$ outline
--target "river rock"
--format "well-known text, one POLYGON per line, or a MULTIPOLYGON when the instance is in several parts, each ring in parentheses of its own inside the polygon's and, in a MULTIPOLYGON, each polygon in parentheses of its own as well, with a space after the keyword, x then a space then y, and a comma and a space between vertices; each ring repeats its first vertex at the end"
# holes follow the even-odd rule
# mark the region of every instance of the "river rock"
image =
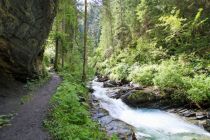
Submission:
POLYGON ((120 85, 116 82, 111 80, 107 80, 109 81, 104 82, 103 87, 107 88, 108 87, 116 87, 120 85))
POLYGON ((181 110, 177 113, 184 114, 182 113, 189 111, 185 108, 181 110))
POLYGON ((107 115, 103 117, 99 117, 98 119, 100 124, 104 126, 108 125, 115 119, 111 117, 112 116, 107 115))
POLYGON ((198 120, 202 119, 205 119, 206 117, 205 113, 203 112, 196 112, 196 119, 200 119, 198 120))
POLYGON ((143 90, 144 88, 144 87, 138 84, 136 84, 132 82, 131 83, 130 81, 129 86, 136 90, 143 90))
POLYGON ((175 108, 172 108, 165 110, 170 113, 176 113, 176 109, 175 108))
POLYGON ((97 121, 98 121, 102 128, 103 130, 103 127, 105 131, 106 131, 109 136, 113 136, 111 135, 116 134, 120 139, 125 140, 137 140, 135 138, 134 128, 128 124, 122 121, 116 119, 109 115, 109 114, 105 109, 101 108, 100 104, 99 103, 94 96, 95 95, 92 95, 91 104, 92 105, 91 110, 92 118, 97 121))
POLYGON ((208 119, 207 118, 206 123, 204 127, 207 131, 210 131, 210 119, 208 119))
POLYGON ((161 97, 155 94, 155 92, 154 94, 152 90, 148 90, 148 89, 146 90, 136 90, 130 91, 122 96, 121 95, 121 99, 124 100, 122 101, 129 105, 133 106, 144 107, 147 103, 151 104, 153 102, 160 100, 161 97))
POLYGON ((206 115, 209 120, 210 118, 210 111, 207 111, 206 115))
POLYGON ((109 80, 107 76, 97 76, 97 80, 95 81, 100 82, 105 82, 109 80))
POLYGON ((210 127, 210 119, 206 119, 206 126, 210 127))
POLYGON ((88 91, 91 93, 93 93, 95 91, 92 87, 88 87, 88 91))
POLYGON ((118 120, 114 120, 113 122, 106 126, 106 130, 108 131, 110 135, 117 134, 120 139, 125 140, 134 140, 132 139, 136 137, 134 136, 133 135, 133 131, 132 133, 131 128, 127 127, 127 124, 123 123, 123 122, 118 120))
POLYGON ((196 115, 194 111, 190 110, 187 110, 181 114, 184 116, 187 117, 192 117, 196 115))
POLYGON ((114 93, 113 94, 111 97, 112 98, 118 99, 122 97, 121 96, 125 95, 127 93, 132 89, 129 88, 121 88, 121 89, 114 93))
POLYGON ((0 77, 4 76, 8 77, 12 77, 18 80, 24 81, 28 78, 33 78, 37 77, 37 75, 42 73, 42 62, 44 50, 44 46, 43 45, 46 39, 51 28, 52 23, 56 12, 57 0, 0 0, 0 77))

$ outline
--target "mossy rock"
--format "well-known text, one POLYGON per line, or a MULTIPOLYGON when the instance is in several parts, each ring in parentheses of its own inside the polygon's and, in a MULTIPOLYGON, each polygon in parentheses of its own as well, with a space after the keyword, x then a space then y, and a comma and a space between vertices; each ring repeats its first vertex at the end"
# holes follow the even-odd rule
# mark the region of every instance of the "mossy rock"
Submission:
POLYGON ((160 96, 155 94, 154 92, 147 90, 135 90, 137 91, 132 91, 128 93, 124 96, 122 98, 123 101, 128 104, 132 106, 139 106, 145 104, 154 102, 162 98, 160 96))
POLYGON ((137 91, 132 94, 128 96, 128 99, 135 102, 135 101, 142 102, 152 101, 156 99, 156 95, 153 94, 155 93, 148 93, 144 91, 137 91))

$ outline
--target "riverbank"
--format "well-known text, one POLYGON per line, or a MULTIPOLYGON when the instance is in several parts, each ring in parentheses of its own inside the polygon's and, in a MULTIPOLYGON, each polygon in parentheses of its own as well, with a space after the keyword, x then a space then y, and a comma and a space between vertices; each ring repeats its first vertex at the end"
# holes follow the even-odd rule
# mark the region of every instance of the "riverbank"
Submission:
POLYGON ((103 94, 104 90, 103 92, 100 88, 102 85, 102 83, 99 83, 99 85, 95 85, 92 81, 90 86, 93 92, 90 99, 91 109, 91 114, 93 119, 99 123, 104 131, 106 131, 109 136, 116 135, 117 135, 119 139, 132 140, 136 140, 135 132, 135 128, 132 126, 110 115, 108 111, 102 107, 101 106, 101 101, 97 99, 99 98, 93 93, 98 92, 99 94, 103 94))
POLYGON ((55 94, 52 98, 50 103, 51 107, 47 120, 45 120, 44 124, 52 136, 53 139, 65 140, 68 139, 77 140, 75 139, 86 140, 114 140, 118 139, 116 137, 108 136, 107 135, 104 131, 101 131, 100 126, 94 121, 91 118, 89 102, 89 93, 87 88, 86 88, 84 83, 79 80, 80 79, 80 75, 79 74, 71 73, 63 71, 64 72, 60 72, 60 74, 63 79, 62 83, 60 85, 57 90, 55 94))
POLYGON ((127 138, 133 140, 133 138, 139 140, 149 139, 162 140, 189 140, 193 139, 198 140, 208 140, 210 137, 210 133, 209 133, 200 127, 193 124, 181 117, 174 113, 170 113, 159 109, 145 108, 137 108, 131 107, 125 104, 120 98, 116 99, 112 97, 114 93, 118 91, 121 88, 126 88, 125 86, 107 87, 105 88, 103 82, 97 82, 97 80, 93 80, 91 85, 94 91, 92 95, 93 95, 92 99, 93 99, 95 107, 98 108, 97 111, 100 110, 96 116, 96 120, 102 125, 105 125, 105 129, 108 133, 112 133, 112 131, 115 131, 115 127, 112 125, 118 126, 122 124, 122 123, 127 124, 120 127, 122 128, 117 131, 118 136, 125 137, 128 133, 124 132, 124 135, 118 135, 124 130, 129 130, 130 127, 134 133, 132 136, 136 136, 131 138, 132 135, 127 135, 127 138), (104 114, 108 111, 108 115, 104 114), (115 118, 110 120, 109 118, 115 118), (100 113, 103 111, 104 113, 100 113), (105 119, 105 124, 104 122, 105 119))
POLYGON ((117 82, 109 80, 107 77, 99 76, 97 81, 99 82, 103 82, 103 87, 109 88, 113 89, 112 93, 108 95, 111 98, 116 99, 120 99, 125 103, 131 107, 134 108, 142 108, 159 109, 170 113, 174 113, 196 125, 208 131, 210 131, 210 109, 207 105, 206 108, 201 109, 194 105, 186 103, 180 103, 174 102, 171 98, 170 94, 172 94, 172 91, 164 91, 166 92, 161 91, 154 87, 146 87, 131 83, 127 82, 123 83, 124 82, 117 82))

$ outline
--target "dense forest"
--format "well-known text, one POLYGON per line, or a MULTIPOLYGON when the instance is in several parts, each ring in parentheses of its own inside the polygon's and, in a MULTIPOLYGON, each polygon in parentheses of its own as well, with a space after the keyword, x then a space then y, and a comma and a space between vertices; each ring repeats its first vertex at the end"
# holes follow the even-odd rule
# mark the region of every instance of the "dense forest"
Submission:
POLYGON ((141 2, 137 1, 125 1, 104 1, 102 10, 101 23, 101 33, 99 46, 93 59, 93 63, 101 74, 109 76, 110 79, 117 80, 126 80, 147 86, 155 86, 161 89, 172 88, 174 91, 172 99, 178 100, 178 102, 185 100, 199 105, 206 101, 209 101, 209 89, 210 85, 209 72, 209 21, 209 1, 182 1, 174 0, 170 1, 166 0, 158 1, 150 1, 142 0, 141 2))
MULTIPOLYGON (((81 62, 88 63, 87 74, 90 78, 93 76, 94 71, 99 75, 116 82, 127 83, 131 82, 146 87, 155 88, 161 96, 167 96, 170 100, 170 104, 177 105, 188 105, 194 108, 202 109, 209 107, 210 95, 210 75, 209 63, 210 58, 209 34, 210 23, 209 16, 210 4, 208 1, 174 0, 132 0, 114 0, 92 1, 88 3, 88 10, 86 14, 82 9, 80 4, 76 1, 68 1, 64 0, 60 2, 57 16, 55 20, 53 31, 51 33, 53 38, 49 39, 50 45, 55 39, 57 47, 56 52, 55 68, 65 69, 65 77, 70 74, 73 78, 75 73, 80 80, 82 73, 81 69, 84 69, 81 62), (88 16, 87 23, 83 24, 84 20, 84 16, 88 16), (83 49, 85 42, 87 48, 83 49), (84 25, 88 27, 85 30, 84 25), (88 30, 88 33, 84 32, 88 30)), ((64 84, 60 92, 65 92, 67 89, 72 90, 64 84)), ((138 100, 138 95, 130 97, 131 102, 138 100)))
MULTIPOLYGON (((117 139, 134 140, 140 139, 169 140, 181 140, 192 139, 205 140, 209 139, 210 123, 210 38, 210 0, 83 0, 60 0, 55 2, 56 14, 52 24, 52 28, 48 36, 42 46, 41 52, 44 52, 43 56, 37 55, 44 60, 40 63, 38 60, 40 70, 36 76, 27 75, 27 78, 23 78, 23 72, 18 72, 14 74, 17 76, 16 80, 20 80, 31 84, 42 81, 42 79, 49 79, 50 75, 48 71, 55 71, 61 77, 62 81, 57 89, 50 102, 50 108, 47 117, 43 122, 45 127, 49 132, 52 138, 60 140, 113 140, 117 139), (176 114, 187 117, 194 117, 195 120, 204 120, 203 128, 207 131, 195 129, 187 126, 180 126, 179 130, 185 127, 189 130, 189 134, 184 135, 184 131, 179 133, 183 135, 179 135, 170 139, 168 135, 174 136, 172 132, 168 132, 166 137, 161 139, 162 128, 156 131, 148 132, 137 127, 135 123, 131 123, 126 119, 116 117, 106 104, 109 101, 121 100, 133 110, 137 108, 146 108, 159 109, 169 112, 173 109, 176 114), (107 88, 112 91, 115 95, 108 95, 110 99, 104 103, 105 97, 101 95, 103 91, 97 91, 98 87, 93 85, 96 81, 104 85, 101 87, 107 88), (109 115, 116 119, 107 119, 109 115), (17 75, 21 73, 21 78, 17 75), (98 113, 96 118, 94 113, 98 113), (120 120, 120 126, 117 120, 120 120), (147 135, 151 133, 151 137, 147 135), (192 136, 189 138, 185 136, 192 136)), ((6 14, 0 6, 0 26, 6 14)), ((0 127, 5 124, 5 116, 0 116, 0 127)), ((0 57, 0 62, 2 66, 5 58, 0 48, 0 55, 2 55, 2 62, 0 57)), ((7 44, 2 41, 0 33, 0 46, 7 44)), ((132 118, 135 114, 129 116, 130 111, 126 116, 132 118)), ((9 6, 9 2, 4 5, 9 6)), ((166 121, 166 117, 161 119, 166 121)))

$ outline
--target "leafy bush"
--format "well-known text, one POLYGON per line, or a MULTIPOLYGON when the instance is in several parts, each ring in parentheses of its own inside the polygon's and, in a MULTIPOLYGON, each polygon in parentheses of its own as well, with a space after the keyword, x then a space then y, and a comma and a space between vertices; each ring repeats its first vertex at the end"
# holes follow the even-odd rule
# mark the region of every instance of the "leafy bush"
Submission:
POLYGON ((141 66, 137 65, 134 65, 130 70, 130 75, 129 73, 128 80, 129 80, 135 83, 139 83, 140 84, 150 86, 148 85, 153 85, 153 80, 155 72, 156 73, 158 66, 159 65, 145 65, 141 66))
POLYGON ((183 84, 184 84, 183 80, 183 76, 185 73, 185 69, 184 65, 181 65, 178 61, 171 59, 162 62, 158 69, 158 73, 155 75, 154 82, 155 85, 161 88, 173 88, 178 89, 183 88, 183 84))
POLYGON ((112 68, 110 76, 110 79, 120 81, 118 80, 123 80, 127 78, 128 74, 128 70, 129 66, 127 64, 123 63, 120 63, 118 64, 114 67, 112 68))
POLYGON ((147 40, 143 38, 140 38, 137 42, 136 50, 133 52, 135 55, 135 61, 137 61, 142 64, 154 63, 155 62, 157 63, 159 61, 165 58, 166 58, 166 51, 161 47, 157 47, 157 43, 151 40, 147 40))
POLYGON ((103 62, 101 62, 96 64, 96 67, 97 71, 104 75, 108 75, 111 71, 109 68, 109 61, 107 60, 103 62))
POLYGON ((186 79, 188 90, 187 89, 188 98, 192 101, 196 103, 199 103, 210 100, 210 77, 205 76, 207 75, 201 74, 203 75, 195 75, 195 77, 193 78, 188 78, 186 79))
POLYGON ((116 64, 120 62, 125 63, 129 65, 132 65, 135 61, 136 50, 132 49, 125 48, 125 49, 119 51, 115 54, 116 55, 109 60, 113 61, 111 62, 116 65, 116 64))

